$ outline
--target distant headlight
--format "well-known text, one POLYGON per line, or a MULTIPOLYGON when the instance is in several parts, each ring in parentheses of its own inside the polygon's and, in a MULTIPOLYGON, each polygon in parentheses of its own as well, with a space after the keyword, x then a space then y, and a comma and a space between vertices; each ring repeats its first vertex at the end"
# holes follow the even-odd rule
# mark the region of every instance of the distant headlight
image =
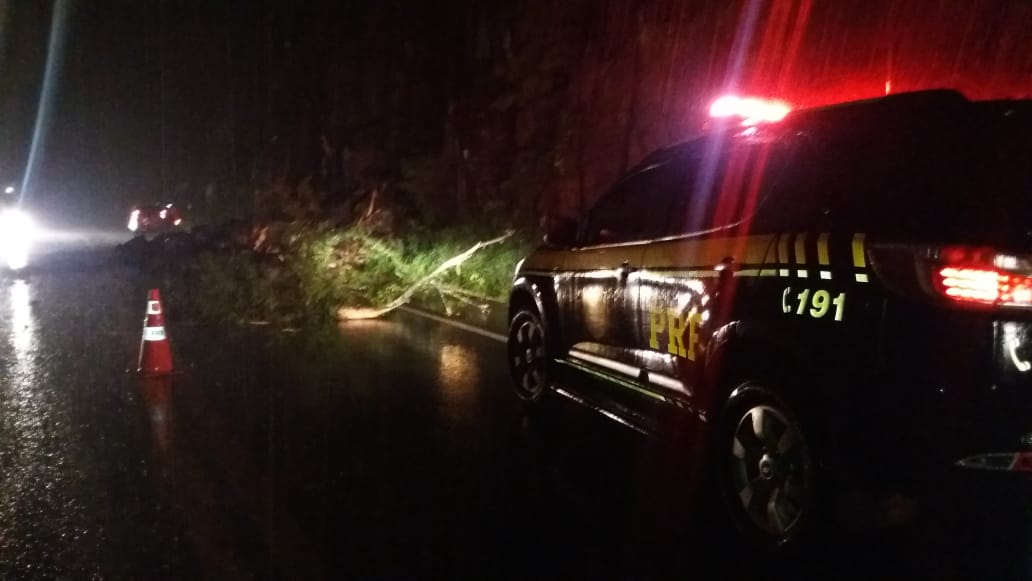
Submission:
POLYGON ((28 215, 19 209, 9 209, 0 213, 0 253, 9 268, 16 270, 22 268, 28 264, 28 254, 35 232, 34 224, 28 215))
POLYGON ((0 238, 7 240, 11 239, 22 240, 30 240, 34 234, 35 229, 31 219, 25 212, 17 209, 9 209, 0 213, 0 238))

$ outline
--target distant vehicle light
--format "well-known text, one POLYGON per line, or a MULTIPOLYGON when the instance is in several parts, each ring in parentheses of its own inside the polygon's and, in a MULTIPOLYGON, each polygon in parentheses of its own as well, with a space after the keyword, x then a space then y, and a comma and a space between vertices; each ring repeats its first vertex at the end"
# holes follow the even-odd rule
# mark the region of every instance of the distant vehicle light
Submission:
POLYGON ((715 118, 738 117, 742 119, 742 126, 753 126, 762 123, 778 122, 785 118, 791 110, 790 106, 784 102, 775 100, 768 100, 756 98, 743 98, 735 96, 723 96, 714 101, 711 105, 709 112, 710 116, 715 118))
POLYGON ((28 264, 29 250, 35 235, 35 228, 31 219, 25 212, 13 208, 0 212, 0 254, 3 260, 11 270, 19 270, 28 264))
POLYGON ((138 235, 143 234, 148 235, 166 233, 184 224, 185 218, 179 208, 173 204, 153 204, 137 205, 131 208, 128 216, 127 227, 130 231, 138 235))
POLYGON ((16 191, 15 190, 14 186, 10 186, 10 185, 6 187, 4 191, 7 194, 12 194, 16 191))

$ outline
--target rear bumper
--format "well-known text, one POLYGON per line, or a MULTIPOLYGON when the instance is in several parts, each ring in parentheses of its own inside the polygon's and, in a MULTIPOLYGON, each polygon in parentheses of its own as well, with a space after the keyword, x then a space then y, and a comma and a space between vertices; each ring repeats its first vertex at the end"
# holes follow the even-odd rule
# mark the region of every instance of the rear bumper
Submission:
POLYGON ((956 462, 956 466, 963 469, 1018 473, 1032 473, 1032 452, 1024 451, 1016 452, 1000 452, 977 454, 960 459, 956 462))
MULTIPOLYGON (((1013 380, 976 383, 958 373, 955 384, 944 381, 920 381, 910 373, 886 382, 880 402, 864 396, 865 407, 852 400, 853 410, 839 409, 850 418, 852 434, 863 434, 862 440, 847 435, 843 443, 856 445, 845 451, 840 446, 836 452, 848 454, 861 449, 859 462, 853 457, 846 464, 862 487, 883 501, 876 504, 880 512, 886 511, 884 499, 902 496, 913 501, 913 533, 904 540, 894 558, 908 573, 901 578, 1032 580, 1032 411, 1025 396, 1032 386, 1013 380), (877 409, 874 420, 855 411, 877 409)), ((882 523, 905 524, 907 519, 879 518, 882 523)))
POLYGON ((944 572, 956 574, 948 578, 971 579, 1027 580, 1032 577, 1032 475, 989 470, 974 470, 955 467, 944 474, 938 486, 928 492, 920 502, 919 531, 929 544, 927 553, 937 559, 944 572))
POLYGON ((867 461, 878 461, 908 475, 913 483, 927 482, 925 475, 957 467, 977 471, 1032 471, 1032 444, 1032 322, 994 320, 991 313, 930 310, 919 310, 894 317, 883 335, 884 345, 881 371, 868 376, 863 368, 855 369, 849 395, 835 411, 844 425, 862 438, 845 433, 845 442, 872 449, 867 461))

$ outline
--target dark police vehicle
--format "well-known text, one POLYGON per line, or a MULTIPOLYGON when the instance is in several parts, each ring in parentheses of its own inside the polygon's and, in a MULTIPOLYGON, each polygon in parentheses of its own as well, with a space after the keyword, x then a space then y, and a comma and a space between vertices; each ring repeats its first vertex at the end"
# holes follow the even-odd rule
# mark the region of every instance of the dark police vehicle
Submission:
POLYGON ((671 429, 699 444, 707 490, 721 499, 721 510, 744 536, 767 548, 784 547, 820 521, 832 492, 852 489, 922 498, 954 474, 987 471, 1032 472, 1032 101, 970 101, 955 91, 912 93, 794 112, 744 98, 722 103, 716 125, 702 137, 652 153, 608 191, 581 221, 560 221, 550 229, 544 246, 526 258, 517 269, 510 299, 509 364, 519 398, 533 405, 547 392, 565 396, 640 430, 662 434, 671 429), (728 118, 738 105, 749 111, 728 118))

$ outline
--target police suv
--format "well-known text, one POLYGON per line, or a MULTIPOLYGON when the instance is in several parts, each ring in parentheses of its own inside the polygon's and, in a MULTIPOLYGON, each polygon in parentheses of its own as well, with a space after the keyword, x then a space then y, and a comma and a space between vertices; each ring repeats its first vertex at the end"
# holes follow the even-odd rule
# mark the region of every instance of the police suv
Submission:
POLYGON ((821 519, 830 490, 847 486, 919 497, 952 473, 974 471, 1032 471, 1032 101, 970 101, 957 92, 938 89, 793 112, 779 104, 735 98, 714 104, 715 125, 700 138, 655 151, 617 182, 581 220, 554 223, 541 247, 522 262, 515 275, 509 306, 508 360, 517 396, 532 405, 555 392, 645 432, 683 434, 701 446, 708 491, 719 497, 722 512, 744 536, 771 548, 783 547, 821 519))

